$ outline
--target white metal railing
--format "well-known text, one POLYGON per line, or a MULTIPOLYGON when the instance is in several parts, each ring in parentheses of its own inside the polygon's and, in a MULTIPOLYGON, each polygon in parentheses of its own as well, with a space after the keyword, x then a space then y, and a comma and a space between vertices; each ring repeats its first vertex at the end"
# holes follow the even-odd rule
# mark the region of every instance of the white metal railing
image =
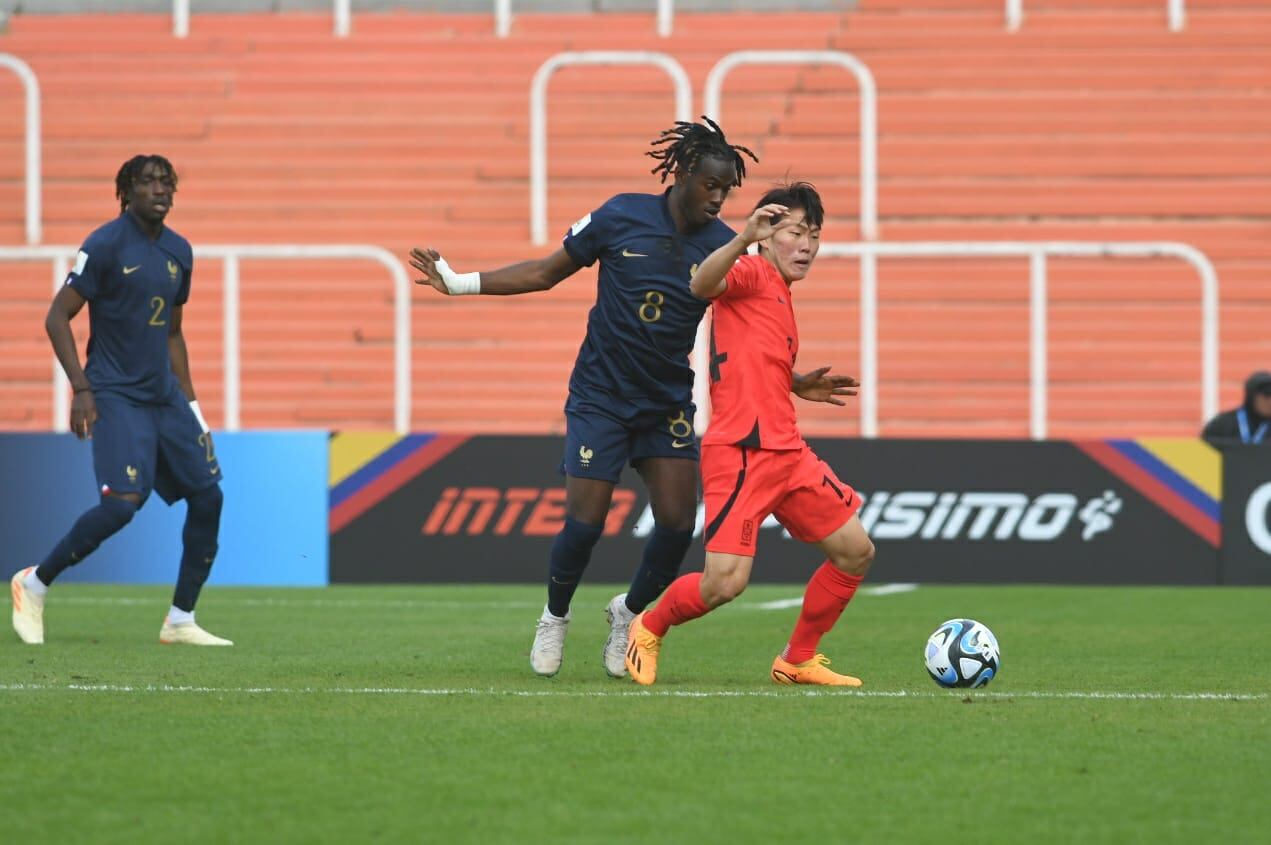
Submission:
MULTIPOLYGON (((495 30, 497 37, 504 38, 508 36, 511 30, 512 10, 512 0, 494 0, 495 30)), ((668 37, 672 34, 674 11, 674 0, 657 0, 657 32, 660 37, 668 37)))
MULTIPOLYGON (((333 32, 336 37, 346 37, 350 34, 351 24, 351 15, 350 0, 333 0, 333 32)), ((190 16, 190 0, 173 0, 173 36, 179 38, 185 38, 189 36, 190 16)))
POLYGON ((231 431, 239 429, 240 374, 239 343, 239 259, 287 260, 292 259, 359 259, 377 262, 389 270, 394 284, 394 427, 398 434, 409 432, 411 409, 411 329, 410 312, 411 284, 405 269, 394 255, 381 247, 369 245, 217 245, 193 248, 195 256, 223 259, 224 332, 225 427, 231 431))
POLYGON ((511 0, 495 0, 495 28, 496 36, 500 38, 505 38, 509 35, 511 27, 511 0))
MULTIPOLYGON (((240 303, 240 260, 336 259, 374 261, 389 270, 394 286, 394 428, 399 433, 409 432, 411 412, 411 303, 410 282, 405 269, 394 255, 377 245, 208 245, 194 247, 194 257, 220 259, 223 264, 223 339, 224 429, 236 432, 240 427, 241 376, 239 307, 240 303)), ((51 260, 53 268, 53 289, 55 293, 63 285, 77 247, 76 246, 0 247, 0 261, 51 260)), ((68 383, 59 363, 53 358, 53 426, 55 431, 67 431, 69 418, 68 383)))
POLYGON ((704 111, 721 124, 721 90, 727 75, 737 66, 751 64, 836 64, 850 71, 856 78, 860 92, 859 144, 861 237, 865 240, 874 240, 877 236, 877 90, 871 71, 861 60, 847 52, 834 50, 751 50, 731 53, 719 60, 708 73, 705 85, 704 111))
MULTIPOLYGON (((738 66, 750 64, 835 64, 854 74, 859 89, 860 109, 859 115, 860 229, 862 240, 873 241, 878 237, 877 182, 877 88, 871 71, 858 57, 844 51, 830 50, 752 50, 734 52, 723 57, 709 71, 705 82, 704 111, 722 124, 722 88, 727 75, 738 66)), ((709 424, 708 355, 704 352, 707 336, 709 315, 699 325, 694 351, 691 360, 694 371, 694 399, 698 409, 694 427, 701 433, 709 424)), ((874 288, 876 281, 876 259, 870 254, 861 257, 862 287, 874 288)), ((862 326, 862 343, 874 343, 874 323, 862 326)))
POLYGON ((333 23, 334 35, 338 37, 346 37, 350 34, 351 26, 351 5, 350 0, 334 0, 333 13, 334 18, 333 23))
MULTIPOLYGON (((1186 21, 1185 0, 1167 0, 1167 11, 1170 32, 1179 32, 1184 29, 1186 21)), ((1018 31, 1022 24, 1024 15, 1023 0, 1006 0, 1005 7, 1006 28, 1010 31, 1018 31)))
POLYGON ((12 55, 0 53, 0 67, 7 67, 16 74, 24 88, 25 106, 25 231, 27 243, 33 245, 39 243, 42 237, 41 182, 41 99, 38 79, 26 62, 12 55))
POLYGON ((665 71, 675 85, 675 120, 692 121, 692 91, 688 76, 683 67, 674 59, 664 53, 639 51, 584 51, 559 53, 546 60, 537 70, 532 80, 530 99, 530 191, 531 195, 530 224, 532 242, 536 245, 547 244, 547 132, 546 99, 548 83, 555 72, 562 67, 574 65, 653 65, 665 71))
MULTIPOLYGON (((1187 262, 1197 270, 1201 286, 1201 421, 1209 420, 1217 411, 1218 383, 1218 280, 1213 265, 1204 253, 1187 244, 1164 242, 1036 242, 828 242, 821 244, 820 257, 901 258, 996 258, 1027 257, 1030 261, 1030 434, 1035 440, 1047 437, 1047 260, 1048 256, 1100 258, 1176 258, 1187 262)), ((876 437, 878 433, 877 412, 877 285, 867 284, 863 272, 860 293, 861 342, 860 347, 860 426, 862 437, 876 437)))

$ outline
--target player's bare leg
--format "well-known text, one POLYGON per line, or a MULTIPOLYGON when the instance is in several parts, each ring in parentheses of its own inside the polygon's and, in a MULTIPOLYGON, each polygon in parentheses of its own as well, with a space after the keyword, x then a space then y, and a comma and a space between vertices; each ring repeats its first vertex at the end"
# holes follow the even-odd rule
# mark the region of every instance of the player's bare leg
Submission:
POLYGON ((700 593, 704 604, 712 610, 739 597, 748 585, 755 558, 749 556, 707 551, 706 562, 700 585, 700 593))
POLYGON ((828 559, 809 581, 799 619, 786 649, 774 660, 771 675, 774 682, 782 684, 804 684, 859 687, 862 683, 858 678, 833 672, 825 655, 815 652, 821 637, 833 627, 868 571, 874 556, 874 546, 856 515, 818 545, 826 554, 828 559))
POLYGON ((615 485, 610 481, 566 476, 566 521, 553 543, 549 575, 548 602, 536 623, 530 658, 531 667, 536 674, 546 677, 557 675, 563 660, 563 647, 570 620, 569 605, 590 557, 592 548, 601 536, 615 485))
POLYGON ((731 601, 743 592, 748 583, 753 564, 753 557, 714 552, 707 552, 705 572, 689 574, 676 579, 656 607, 637 616, 632 622, 628 636, 626 666, 633 680, 642 685, 655 683, 661 643, 669 628, 702 616, 717 607, 731 601))

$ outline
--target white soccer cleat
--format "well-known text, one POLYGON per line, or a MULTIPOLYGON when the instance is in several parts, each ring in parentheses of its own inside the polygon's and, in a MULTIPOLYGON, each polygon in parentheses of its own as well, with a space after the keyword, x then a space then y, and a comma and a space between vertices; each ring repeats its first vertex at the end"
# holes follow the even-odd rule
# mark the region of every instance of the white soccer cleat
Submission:
POLYGON ((212 635, 193 622, 171 624, 165 621, 161 629, 159 639, 161 644, 180 644, 204 646, 233 646, 233 641, 212 635))
POLYGON ((627 594, 623 593, 614 597, 607 605, 605 613, 610 629, 603 651, 603 658, 606 671, 610 677, 621 678, 627 675, 625 661, 628 639, 628 631, 631 621, 637 615, 628 608, 625 601, 627 594))
POLYGON ((11 591, 13 607, 12 624, 15 631, 23 642, 29 644, 43 644, 44 640, 43 612, 44 596, 35 595, 25 586, 25 579, 36 567, 27 567, 18 572, 11 578, 11 591))
POLYGON ((564 618, 556 617, 545 607, 542 614, 536 624, 536 631, 530 655, 530 663, 534 672, 540 676, 549 677, 556 675, 562 663, 564 642, 570 619, 569 612, 564 618))

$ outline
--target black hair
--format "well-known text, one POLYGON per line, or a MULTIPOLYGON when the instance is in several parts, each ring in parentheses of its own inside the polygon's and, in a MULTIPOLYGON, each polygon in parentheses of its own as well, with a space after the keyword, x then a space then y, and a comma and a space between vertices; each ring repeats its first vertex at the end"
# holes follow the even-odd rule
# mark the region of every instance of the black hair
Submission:
POLYGON ((171 180, 173 192, 177 188, 177 174, 171 163, 163 156, 155 154, 148 155, 137 155, 127 161, 120 167, 115 180, 116 196, 120 200, 121 212, 126 210, 133 183, 140 177, 146 165, 151 164, 164 169, 171 180))
POLYGON ((809 227, 818 228, 824 224, 824 210, 819 194, 813 185, 803 180, 791 183, 778 185, 767 192, 755 203, 754 210, 771 203, 783 205, 789 208, 802 208, 805 213, 805 222, 809 227))
POLYGON ((758 158, 752 151, 743 146, 729 144, 720 126, 708 117, 702 115, 705 124, 677 121, 675 126, 665 130, 649 146, 657 148, 645 153, 660 162, 651 170, 653 174, 661 173, 661 182, 665 182, 667 177, 681 174, 690 175, 696 170, 701 159, 708 157, 720 158, 732 163, 736 170, 738 187, 745 175, 745 161, 740 153, 744 153, 758 164, 758 158))

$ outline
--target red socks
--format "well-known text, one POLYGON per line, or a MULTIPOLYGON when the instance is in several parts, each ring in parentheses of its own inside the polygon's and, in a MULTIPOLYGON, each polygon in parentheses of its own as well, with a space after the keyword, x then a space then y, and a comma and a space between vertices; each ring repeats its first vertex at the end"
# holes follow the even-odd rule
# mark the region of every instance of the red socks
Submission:
POLYGON ((799 664, 811 659, 822 636, 832 628, 853 596, 864 576, 854 576, 839 570, 827 561, 814 574, 807 586, 799 619, 782 657, 791 664, 799 664))
MULTIPOLYGON (((799 619, 782 657, 790 663, 802 663, 812 658, 822 636, 832 628, 853 596, 863 577, 847 574, 826 561, 814 574, 807 586, 799 619)), ((657 637, 665 636, 669 628, 705 615, 710 609, 701 598, 700 585, 702 573, 694 573, 676 578, 654 609, 644 612, 643 626, 657 637)))
POLYGON ((643 622, 644 627, 656 636, 663 637, 671 626, 678 625, 704 615, 711 609, 702 601, 700 590, 701 572, 681 576, 674 581, 654 608, 644 613, 643 622))

